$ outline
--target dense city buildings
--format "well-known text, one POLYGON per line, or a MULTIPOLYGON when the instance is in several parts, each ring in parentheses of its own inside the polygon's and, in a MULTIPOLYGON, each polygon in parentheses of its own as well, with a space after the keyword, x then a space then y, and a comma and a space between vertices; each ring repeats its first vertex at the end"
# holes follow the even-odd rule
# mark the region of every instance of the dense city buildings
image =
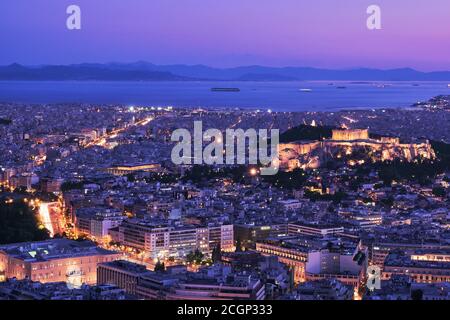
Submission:
POLYGON ((146 270, 145 267, 124 261, 115 261, 100 265, 98 269, 98 281, 102 284, 113 284, 124 289, 129 293, 145 299, 154 300, 159 300, 163 299, 172 300, 203 300, 207 299, 220 300, 230 300, 234 299, 243 300, 263 300, 265 297, 265 286, 261 278, 244 271, 236 274, 229 266, 222 265, 218 265, 204 269, 198 272, 188 272, 185 268, 173 267, 163 272, 157 272, 146 270))
POLYGON ((293 113, 230 109, 189 109, 164 107, 79 104, 38 105, 2 104, 0 119, 9 119, 0 124, 0 218, 7 227, 0 229, 0 299, 138 299, 161 300, 307 300, 448 299, 450 234, 449 230, 450 188, 449 115, 447 111, 427 108, 293 113), (175 165, 171 159, 171 132, 181 127, 193 132, 193 121, 202 121, 204 126, 224 131, 228 128, 280 128, 280 171, 272 176, 261 174, 262 165, 247 164, 175 165), (367 287, 373 267, 380 271, 380 287, 372 291, 367 287), (443 125, 428 130, 438 118, 443 125), (25 214, 18 223, 17 211, 25 214))
POLYGON ((49 283, 35 282, 28 280, 21 280, 14 279, 0 283, 0 300, 137 300, 134 296, 127 294, 126 291, 118 287, 108 285, 90 286, 85 284, 77 288, 69 288, 65 282, 51 282, 49 283))

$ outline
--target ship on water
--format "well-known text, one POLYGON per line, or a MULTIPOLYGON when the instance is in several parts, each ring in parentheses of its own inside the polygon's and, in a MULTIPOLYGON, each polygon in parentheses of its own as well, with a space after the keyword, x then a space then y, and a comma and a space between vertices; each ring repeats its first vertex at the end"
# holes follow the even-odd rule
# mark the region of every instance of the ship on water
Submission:
POLYGON ((384 88, 392 86, 389 84, 380 83, 382 84, 376 84, 376 87, 379 88, 384 88))
POLYGON ((306 88, 300 88, 299 91, 302 92, 312 92, 312 89, 306 88))
POLYGON ((235 88, 219 87, 214 87, 216 88, 211 88, 211 91, 216 92, 240 92, 240 89, 239 88, 235 88))

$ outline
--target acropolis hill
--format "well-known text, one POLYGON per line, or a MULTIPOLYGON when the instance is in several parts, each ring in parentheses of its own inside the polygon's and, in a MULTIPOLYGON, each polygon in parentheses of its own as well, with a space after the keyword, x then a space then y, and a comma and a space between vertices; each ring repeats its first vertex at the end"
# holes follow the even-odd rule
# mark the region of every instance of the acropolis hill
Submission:
POLYGON ((346 161, 348 165, 352 165, 361 164, 367 161, 374 161, 372 162, 400 159, 406 161, 413 161, 416 159, 435 159, 435 153, 431 145, 428 140, 408 143, 401 143, 399 138, 388 137, 370 138, 368 129, 333 129, 331 138, 327 139, 308 141, 303 140, 280 144, 279 152, 280 164, 281 168, 289 171, 296 168, 309 169, 319 168, 331 160, 341 159, 346 161))

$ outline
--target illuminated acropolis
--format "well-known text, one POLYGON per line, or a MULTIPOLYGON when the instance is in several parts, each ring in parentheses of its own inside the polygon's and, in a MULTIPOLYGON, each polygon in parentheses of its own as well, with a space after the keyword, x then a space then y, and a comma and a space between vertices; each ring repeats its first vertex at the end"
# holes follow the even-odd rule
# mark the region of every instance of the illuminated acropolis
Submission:
POLYGON ((368 129, 354 129, 350 130, 340 129, 334 129, 336 130, 332 130, 332 136, 331 140, 336 141, 345 141, 364 140, 368 140, 369 138, 369 133, 368 129))
MULTIPOLYGON (((292 170, 296 168, 311 169, 320 167, 329 160, 346 156, 350 156, 355 150, 363 150, 370 153, 370 157, 375 161, 384 161, 397 159, 401 159, 407 161, 412 161, 416 159, 435 159, 435 153, 429 141, 425 140, 420 142, 410 143, 401 143, 399 138, 387 137, 381 137, 378 139, 369 138, 369 129, 333 129, 331 139, 325 139, 321 141, 297 141, 280 144, 279 153, 281 168, 288 170, 292 170)), ((355 163, 355 161, 351 161, 350 165, 355 163)))

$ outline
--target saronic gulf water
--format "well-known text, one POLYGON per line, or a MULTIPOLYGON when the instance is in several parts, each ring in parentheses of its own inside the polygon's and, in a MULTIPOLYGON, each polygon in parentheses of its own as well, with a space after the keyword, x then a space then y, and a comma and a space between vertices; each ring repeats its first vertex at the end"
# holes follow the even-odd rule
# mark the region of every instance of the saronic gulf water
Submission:
POLYGON ((387 108, 408 107, 418 101, 423 101, 440 94, 450 94, 447 83, 435 82, 337 82, 330 81, 310 82, 149 82, 53 81, 36 82, 32 81, 0 81, 0 102, 43 103, 58 103, 69 102, 92 103, 114 103, 132 105, 167 106, 186 107, 219 107, 264 108, 276 111, 320 111, 363 108, 387 108), (239 88, 239 91, 212 91, 211 88, 239 88))

